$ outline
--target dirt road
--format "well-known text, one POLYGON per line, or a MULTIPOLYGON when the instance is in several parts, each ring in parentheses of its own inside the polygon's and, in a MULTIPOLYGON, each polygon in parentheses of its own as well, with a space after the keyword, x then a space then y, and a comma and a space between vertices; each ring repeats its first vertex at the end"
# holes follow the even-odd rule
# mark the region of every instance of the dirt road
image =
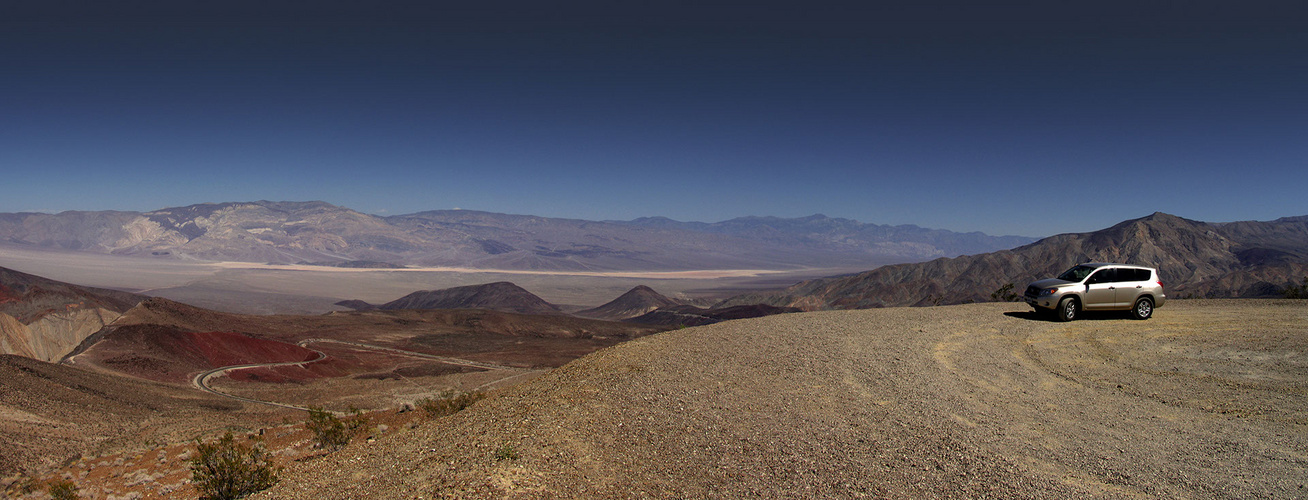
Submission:
POLYGON ((258 498, 885 498, 1308 498, 1308 304, 1303 301, 1171 301, 1148 322, 1107 315, 1067 324, 1033 319, 1019 303, 796 314, 737 321, 655 335, 603 350, 482 402, 460 414, 291 468, 280 485, 258 498))
MULTIPOLYGON (((468 360, 355 342, 316 338, 299 341, 297 345, 307 348, 314 343, 331 343, 345 345, 356 348, 378 351, 400 356, 428 359, 448 364, 474 367, 505 372, 503 376, 482 384, 472 390, 483 390, 523 376, 538 373, 539 370, 527 369, 477 361, 468 360)), ((253 368, 265 368, 287 366, 300 366, 325 360, 329 357, 321 351, 313 350, 318 354, 313 360, 301 361, 245 364, 218 367, 195 375, 192 379, 192 385, 202 391, 240 401, 296 410, 306 411, 310 408, 290 404, 253 398, 219 391, 210 386, 209 379, 215 376, 225 375, 232 371, 253 368)))

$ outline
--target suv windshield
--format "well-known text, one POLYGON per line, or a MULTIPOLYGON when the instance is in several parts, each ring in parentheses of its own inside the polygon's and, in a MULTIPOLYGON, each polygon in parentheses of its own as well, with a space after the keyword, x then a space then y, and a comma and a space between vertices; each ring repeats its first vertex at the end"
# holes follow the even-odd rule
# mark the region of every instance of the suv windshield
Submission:
POLYGON ((1071 282, 1080 282, 1097 268, 1083 265, 1078 265, 1066 271, 1058 276, 1058 279, 1071 282))

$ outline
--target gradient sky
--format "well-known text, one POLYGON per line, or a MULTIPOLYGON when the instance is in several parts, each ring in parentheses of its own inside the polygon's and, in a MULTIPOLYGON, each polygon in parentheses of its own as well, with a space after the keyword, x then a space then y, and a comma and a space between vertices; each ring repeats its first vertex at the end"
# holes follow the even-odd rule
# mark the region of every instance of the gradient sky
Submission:
POLYGON ((1304 2, 974 2, 691 2, 69 1, 47 0, 6 4, 0 14, 0 211, 147 210, 205 202, 319 199, 381 216, 449 208, 602 220, 657 216, 712 222, 747 215, 803 216, 817 213, 872 222, 1034 236, 1095 230, 1158 211, 1204 221, 1263 220, 1308 213, 1308 5, 1304 2))

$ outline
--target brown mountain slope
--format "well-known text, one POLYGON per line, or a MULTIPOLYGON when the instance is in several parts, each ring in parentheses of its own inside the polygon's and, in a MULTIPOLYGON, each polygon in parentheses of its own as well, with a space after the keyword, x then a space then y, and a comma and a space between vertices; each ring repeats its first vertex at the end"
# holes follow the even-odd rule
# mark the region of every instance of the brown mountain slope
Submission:
POLYGON ((117 372, 153 378, 166 373, 170 380, 215 364, 209 349, 220 355, 226 347, 252 341, 256 351, 245 354, 267 357, 298 356, 300 351, 291 344, 307 339, 329 339, 372 344, 439 355, 527 367, 559 365, 600 348, 659 331, 661 327, 573 317, 560 314, 523 314, 480 309, 412 309, 339 312, 323 315, 245 315, 216 312, 153 297, 124 314, 115 324, 83 342, 76 359, 98 360, 95 365, 117 372))
POLYGON ((1287 218, 1274 221, 1215 224, 1195 221, 1157 212, 1145 218, 1126 221, 1101 231, 1058 235, 1010 250, 919 263, 887 266, 854 275, 801 282, 780 292, 741 295, 723 302, 720 306, 760 303, 811 310, 949 304, 991 300, 991 294, 1011 282, 1015 293, 1021 293, 1027 282, 1054 275, 1078 263, 1097 261, 1136 264, 1158 268, 1169 296, 1228 297, 1274 296, 1280 288, 1299 282, 1308 272, 1308 217, 1287 218))
POLYGON ((0 354, 14 354, 46 361, 57 361, 72 350, 87 337, 99 330, 142 300, 143 296, 117 291, 77 286, 7 269, 0 267, 0 354))
MULTIPOLYGON (((401 298, 375 307, 381 310, 419 309, 485 309, 526 314, 562 314, 558 308, 524 289, 510 282, 496 282, 487 284, 456 287, 445 289, 414 292, 401 298)), ((343 301, 337 304, 358 309, 365 304, 358 301, 343 301)))
POLYGON ((260 338, 241 333, 216 331, 194 332, 158 325, 112 326, 91 346, 76 357, 78 364, 95 366, 136 377, 179 384, 187 384, 196 373, 219 367, 244 364, 308 361, 317 358, 317 352, 290 343, 260 338))
POLYGON ((598 307, 577 312, 577 316, 619 321, 639 316, 663 307, 670 307, 687 304, 685 302, 672 299, 659 293, 648 286, 640 285, 630 290, 612 301, 598 307))

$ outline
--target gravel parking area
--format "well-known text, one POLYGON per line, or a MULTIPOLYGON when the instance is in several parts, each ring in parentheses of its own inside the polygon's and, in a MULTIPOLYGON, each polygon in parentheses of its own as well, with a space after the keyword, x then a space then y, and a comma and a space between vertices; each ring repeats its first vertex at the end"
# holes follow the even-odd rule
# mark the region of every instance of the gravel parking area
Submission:
POLYGON ((1308 302, 1267 300, 1173 300, 1146 322, 1105 314, 1066 324, 1033 317, 1025 305, 1008 303, 791 314, 679 330, 631 341, 596 353, 496 395, 458 414, 290 467, 279 485, 255 498, 960 498, 1308 498, 1308 302))

